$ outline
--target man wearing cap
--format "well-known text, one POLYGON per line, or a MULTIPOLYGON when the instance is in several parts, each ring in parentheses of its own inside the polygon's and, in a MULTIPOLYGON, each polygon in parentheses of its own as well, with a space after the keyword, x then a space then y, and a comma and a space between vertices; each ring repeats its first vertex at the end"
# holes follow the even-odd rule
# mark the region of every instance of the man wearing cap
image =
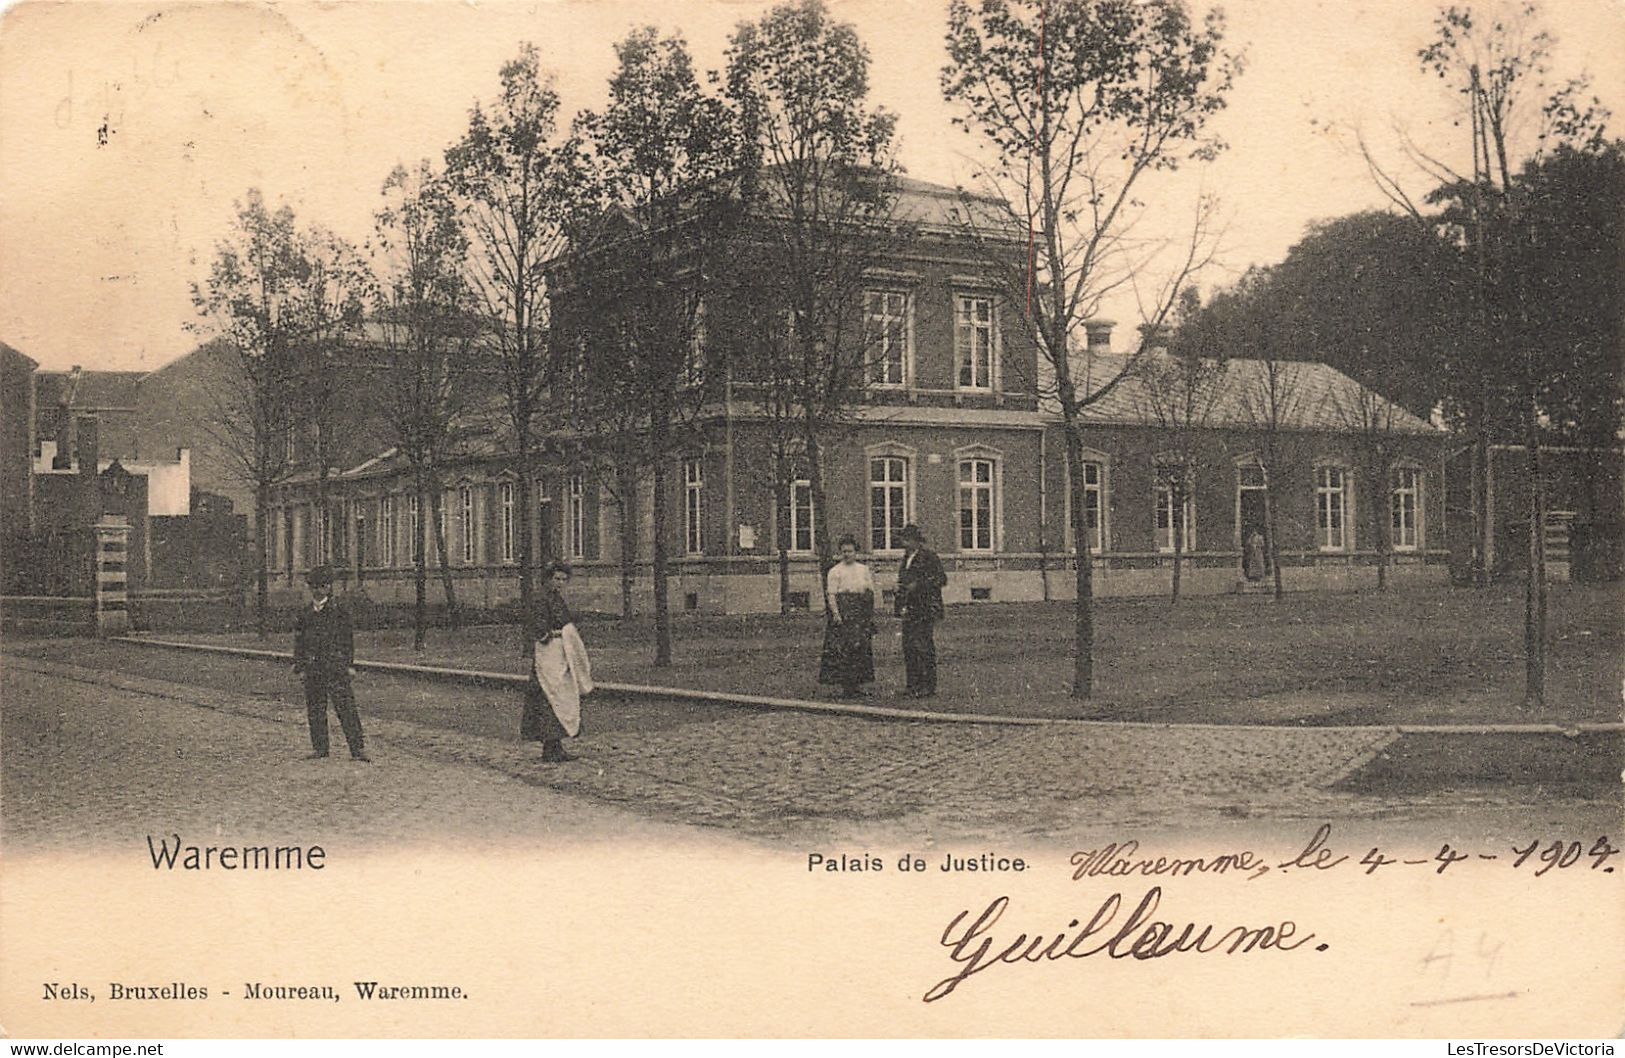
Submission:
POLYGON ((327 566, 319 566, 308 571, 307 580, 312 596, 312 604, 301 610, 295 622, 294 671, 303 675, 309 728, 313 750, 311 760, 329 756, 327 705, 329 698, 337 714, 353 760, 364 762, 371 760, 364 751, 362 728, 351 686, 354 652, 353 629, 349 614, 332 595, 333 575, 327 566))
POLYGON ((943 617, 942 589, 946 582, 946 576, 938 556, 924 546, 923 535, 917 525, 908 524, 901 531, 900 536, 905 552, 899 571, 895 601, 896 612, 902 619, 902 644, 907 676, 906 694, 910 697, 929 697, 936 693, 936 667, 934 641, 934 623, 943 617))

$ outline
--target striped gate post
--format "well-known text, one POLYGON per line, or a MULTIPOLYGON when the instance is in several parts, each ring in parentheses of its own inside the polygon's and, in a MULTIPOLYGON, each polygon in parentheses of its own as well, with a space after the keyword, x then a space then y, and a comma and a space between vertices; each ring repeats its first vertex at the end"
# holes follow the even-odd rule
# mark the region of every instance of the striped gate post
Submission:
POLYGON ((101 636, 123 635, 130 630, 127 584, 127 560, 131 527, 123 515, 104 514, 95 526, 96 540, 95 623, 96 633, 101 636))

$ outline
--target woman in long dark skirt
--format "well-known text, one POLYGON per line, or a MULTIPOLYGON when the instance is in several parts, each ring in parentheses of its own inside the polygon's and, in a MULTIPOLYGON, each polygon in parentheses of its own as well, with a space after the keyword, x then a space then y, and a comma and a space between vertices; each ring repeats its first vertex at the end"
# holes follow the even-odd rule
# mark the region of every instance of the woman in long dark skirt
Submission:
POLYGON ((871 683, 875 680, 872 641, 874 633, 874 584, 872 572, 867 565, 857 560, 857 542, 851 535, 844 535, 838 543, 840 561, 831 567, 826 579, 827 621, 819 678, 820 683, 841 686, 843 697, 860 697, 860 684, 871 683))

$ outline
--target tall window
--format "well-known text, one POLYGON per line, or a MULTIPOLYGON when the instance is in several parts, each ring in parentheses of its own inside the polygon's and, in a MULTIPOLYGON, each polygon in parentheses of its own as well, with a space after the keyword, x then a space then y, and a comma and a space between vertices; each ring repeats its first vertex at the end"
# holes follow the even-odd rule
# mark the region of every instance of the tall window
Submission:
POLYGON ((409 551, 413 564, 422 560, 422 538, 419 531, 421 522, 420 496, 414 491, 408 495, 408 513, 409 551))
POLYGON ((476 531, 473 489, 467 484, 459 487, 459 526, 463 565, 472 565, 475 561, 475 547, 476 531))
POLYGON ((447 498, 444 490, 437 490, 432 498, 431 502, 438 501, 434 505, 436 516, 436 537, 431 553, 433 557, 437 562, 441 560, 441 553, 439 549, 440 542, 447 539, 447 498))
POLYGON ((991 390, 993 385, 994 347, 994 330, 992 300, 984 296, 955 295, 955 346, 957 386, 961 389, 991 390))
MULTIPOLYGON (((1098 462, 1091 461, 1083 463, 1085 506, 1088 548, 1094 553, 1103 552, 1103 484, 1104 476, 1103 465, 1098 462)), ((1067 529, 1071 531, 1070 521, 1067 529)))
MULTIPOLYGON (((1175 540, 1173 481, 1159 480, 1155 487, 1156 527, 1156 544, 1159 552, 1173 553, 1175 540)), ((1184 493, 1182 507, 1183 533, 1180 552, 1194 551, 1195 546, 1195 527, 1194 504, 1188 481, 1182 489, 1184 493)))
POLYGON ((1316 486, 1317 538, 1318 547, 1322 550, 1342 550, 1346 548, 1347 502, 1346 475, 1341 467, 1320 467, 1317 472, 1316 486))
POLYGON ((788 551, 806 553, 813 551, 815 546, 813 496, 810 481, 803 479, 791 483, 789 495, 788 526, 789 530, 788 551))
POLYGON ((1411 467, 1398 467, 1394 472, 1391 500, 1391 545, 1396 550, 1415 550, 1419 545, 1418 518, 1418 502, 1420 482, 1420 471, 1411 467))
POLYGON ((502 482, 499 487, 499 501, 501 513, 501 558, 504 563, 512 563, 515 559, 515 500, 514 487, 511 482, 502 482))
POLYGON ((871 549, 877 551, 895 550, 903 547, 899 535, 907 520, 907 493, 908 459, 900 457, 887 456, 872 458, 870 464, 871 549))
POLYGON ((387 568, 393 567, 396 561, 395 538, 395 498, 393 494, 386 494, 380 498, 378 525, 378 548, 381 564, 387 568))
POLYGON ((684 464, 685 501, 684 512, 685 546, 689 555, 703 554, 702 516, 703 484, 701 460, 689 459, 684 464))
POLYGON ((960 551, 992 551, 994 547, 994 462, 988 459, 966 459, 959 462, 960 551))
POLYGON ((582 476, 578 474, 570 477, 568 481, 568 493, 566 519, 569 553, 572 558, 582 558, 585 554, 584 542, 585 525, 582 476))
POLYGON ((869 290, 865 292, 866 343, 869 362, 869 381, 871 385, 896 387, 905 385, 907 378, 908 296, 901 292, 869 290))

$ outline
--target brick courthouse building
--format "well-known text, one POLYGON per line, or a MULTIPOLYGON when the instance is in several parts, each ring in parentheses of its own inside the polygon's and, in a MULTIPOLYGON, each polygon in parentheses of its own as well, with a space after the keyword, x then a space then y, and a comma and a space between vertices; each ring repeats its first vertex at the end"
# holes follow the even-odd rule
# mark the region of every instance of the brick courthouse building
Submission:
MULTIPOLYGON (((948 602, 1063 599, 1073 591, 1065 452, 1059 418, 1037 395, 1041 359, 1015 306, 1002 301, 951 222, 956 190, 906 179, 899 213, 917 225, 917 235, 877 270, 863 296, 863 313, 875 337, 865 397, 823 452, 829 531, 855 535, 889 589, 904 523, 917 522, 948 568, 948 602)), ((1288 425, 1276 493, 1283 570, 1288 589, 1352 587, 1377 557, 1377 514, 1388 522, 1396 572, 1404 577, 1444 576, 1444 434, 1397 408, 1383 440, 1387 479, 1374 496, 1361 457, 1366 439, 1335 413, 1337 398, 1358 391, 1358 385, 1322 364, 1302 364, 1299 411, 1288 425)), ((799 482, 783 518, 776 512, 766 425, 748 397, 749 379, 730 377, 700 422, 704 441, 670 453, 668 525, 672 607, 709 613, 778 610, 778 534, 785 531, 793 561, 792 600, 818 606, 810 488, 799 482)), ((1155 471, 1168 442, 1131 382, 1091 409, 1085 443, 1098 594, 1156 594, 1167 590, 1173 549, 1169 499, 1155 471)), ((347 570, 375 601, 411 599, 413 520, 419 517, 409 467, 385 450, 329 478, 335 531, 324 555, 318 554, 311 474, 297 476, 276 491, 267 558, 282 586, 297 586, 301 570, 324 558, 347 570)), ((1241 575, 1243 542, 1263 517, 1258 442, 1234 398, 1220 398, 1199 437, 1187 527, 1185 583, 1192 592, 1232 591, 1241 575)), ((462 604, 492 607, 517 597, 516 481, 504 463, 496 436, 472 433, 442 471, 441 511, 451 572, 462 604)), ((555 464, 531 484, 538 497, 537 555, 568 557, 579 570, 573 593, 587 610, 620 610, 620 523, 594 468, 555 464)), ((636 608, 650 608, 650 513, 647 486, 638 506, 636 608)), ((1108 328, 1094 324, 1081 360, 1089 374, 1108 379, 1125 358, 1112 354, 1108 328)), ((739 340, 721 332, 746 314, 712 302, 703 307, 707 347, 739 340)), ((1260 367, 1237 349, 1226 374, 1238 390, 1260 367)), ((440 576, 431 530, 430 567, 440 576)))

